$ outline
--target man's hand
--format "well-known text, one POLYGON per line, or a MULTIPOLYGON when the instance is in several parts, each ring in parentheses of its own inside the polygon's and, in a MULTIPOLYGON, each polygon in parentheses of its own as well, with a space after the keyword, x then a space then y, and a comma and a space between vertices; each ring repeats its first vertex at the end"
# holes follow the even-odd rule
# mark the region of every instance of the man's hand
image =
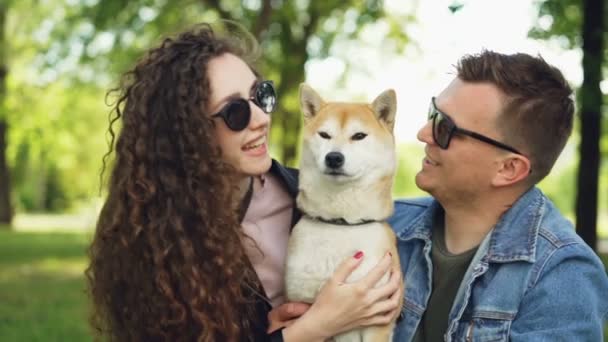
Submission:
POLYGON ((299 302, 292 302, 288 303, 285 303, 271 310, 268 315, 269 324, 268 333, 272 333, 276 330, 289 326, 294 323, 295 320, 301 316, 307 311, 310 306, 310 304, 299 302))

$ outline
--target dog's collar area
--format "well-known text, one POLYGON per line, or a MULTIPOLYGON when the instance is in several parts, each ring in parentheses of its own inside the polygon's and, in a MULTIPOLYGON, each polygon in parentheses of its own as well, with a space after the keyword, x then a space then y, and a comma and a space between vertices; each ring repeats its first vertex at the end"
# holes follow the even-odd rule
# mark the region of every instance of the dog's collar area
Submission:
POLYGON ((377 220, 369 219, 363 219, 359 221, 355 222, 349 222, 347 221, 343 218, 338 218, 326 219, 322 217, 316 216, 311 216, 306 214, 305 216, 306 216, 311 219, 314 220, 329 224, 336 225, 351 226, 355 226, 378 222, 377 220))

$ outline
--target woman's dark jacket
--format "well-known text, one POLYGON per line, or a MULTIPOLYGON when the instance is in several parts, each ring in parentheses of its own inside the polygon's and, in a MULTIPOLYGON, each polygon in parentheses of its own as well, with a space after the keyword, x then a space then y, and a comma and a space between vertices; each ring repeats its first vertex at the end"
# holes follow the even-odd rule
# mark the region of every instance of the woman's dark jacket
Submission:
MULTIPOLYGON (((272 308, 268 302, 267 297, 263 291, 263 287, 258 279, 257 289, 260 289, 264 297, 257 293, 252 293, 252 294, 256 300, 256 318, 258 318, 253 328, 254 337, 254 341, 269 341, 276 342, 283 341, 281 330, 269 335, 266 333, 269 323, 267 316, 272 308)), ((295 199, 298 192, 298 170, 286 167, 273 160, 270 171, 271 173, 279 178, 287 191, 294 200, 294 207, 291 226, 295 225, 300 216, 300 215, 295 206, 295 199)))

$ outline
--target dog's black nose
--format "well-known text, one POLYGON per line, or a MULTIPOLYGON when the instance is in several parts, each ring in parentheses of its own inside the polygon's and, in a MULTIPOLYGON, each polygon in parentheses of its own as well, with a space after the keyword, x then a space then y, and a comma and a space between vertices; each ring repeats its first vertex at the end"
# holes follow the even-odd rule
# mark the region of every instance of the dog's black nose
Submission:
POLYGON ((330 168, 335 169, 342 167, 344 163, 344 156, 342 153, 338 152, 331 152, 327 154, 325 158, 325 162, 326 166, 330 168))

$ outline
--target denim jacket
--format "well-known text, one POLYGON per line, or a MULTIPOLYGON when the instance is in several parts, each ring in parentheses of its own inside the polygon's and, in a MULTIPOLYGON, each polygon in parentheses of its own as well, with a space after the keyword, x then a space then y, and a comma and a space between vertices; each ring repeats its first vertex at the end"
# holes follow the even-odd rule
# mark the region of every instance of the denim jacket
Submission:
MULTIPOLYGON (((575 232, 572 225, 536 187, 527 192, 506 212, 480 245, 460 285, 451 310, 444 341, 602 341, 603 323, 608 311, 608 278, 605 268, 597 256, 575 232)), ((409 200, 396 200, 394 215, 388 220, 396 234, 401 264, 406 286, 402 317, 395 329, 394 341, 411 341, 425 311, 432 287, 431 230, 434 212, 440 208, 440 204, 431 198, 409 200)))

